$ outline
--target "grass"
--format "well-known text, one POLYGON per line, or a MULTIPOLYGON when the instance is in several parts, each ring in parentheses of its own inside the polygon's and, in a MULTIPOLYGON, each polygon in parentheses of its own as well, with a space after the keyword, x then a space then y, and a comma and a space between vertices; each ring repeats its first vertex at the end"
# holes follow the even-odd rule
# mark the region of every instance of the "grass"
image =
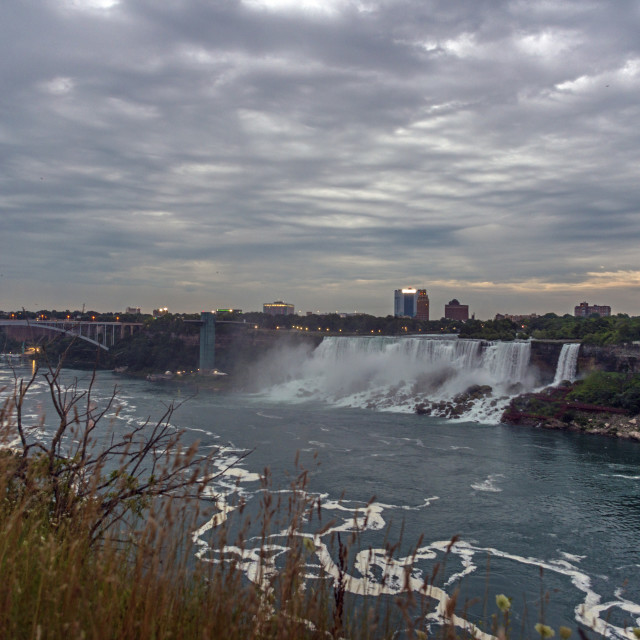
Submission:
MULTIPOLYGON (((102 409, 92 400, 93 380, 87 390, 62 385, 60 368, 49 367, 25 380, 15 377, 14 388, 3 388, 0 419, 0 638, 31 638, 324 638, 343 634, 354 619, 344 612, 344 589, 325 578, 309 589, 304 580, 306 560, 314 543, 298 535, 302 522, 313 518, 317 507, 306 498, 306 472, 294 479, 288 501, 282 504, 280 494, 270 493, 266 476, 260 512, 261 544, 255 580, 247 580, 243 568, 247 530, 252 525, 241 503, 232 517, 210 528, 206 552, 199 562, 192 532, 218 512, 218 498, 207 496, 207 487, 220 475, 217 450, 201 456, 195 447, 186 448, 170 424, 173 407, 168 408, 157 423, 147 423, 120 434, 108 420, 108 410, 117 411, 114 394, 102 409), (37 434, 44 424, 31 425, 24 419, 26 398, 37 377, 45 379, 56 415, 44 438, 37 434), (287 529, 286 553, 275 565, 271 535, 287 529)), ((366 636, 378 627, 370 619, 366 636)))
MULTIPOLYGON (((322 535, 336 523, 323 521, 321 503, 307 492, 307 472, 301 469, 286 493, 270 491, 269 472, 264 473, 259 512, 250 517, 241 499, 227 517, 222 517, 219 498, 206 492, 217 474, 218 451, 201 456, 195 447, 182 448, 180 435, 170 428, 171 406, 156 423, 147 423, 125 434, 115 432, 108 420, 108 410, 115 411, 115 393, 102 409, 92 400, 92 382, 87 390, 61 383, 60 368, 49 368, 27 380, 15 378, 13 389, 3 389, 0 421, 0 637, 22 639, 240 639, 377 638, 426 638, 435 618, 439 636, 448 640, 483 636, 479 628, 465 622, 465 603, 459 603, 457 592, 444 598, 437 585, 444 581, 444 565, 419 581, 411 571, 422 540, 405 559, 395 559, 401 543, 387 543, 377 585, 383 590, 394 581, 402 586, 382 597, 353 596, 350 569, 357 558, 365 558, 372 550, 361 549, 357 530, 366 528, 367 515, 354 516, 354 532, 335 536, 325 549, 322 535), (44 376, 55 410, 55 420, 44 439, 23 419, 25 399, 37 375, 44 376), (330 559, 321 562, 314 578, 309 580, 307 564, 325 555, 330 559), (215 516, 217 523, 197 538, 192 534, 215 516), (247 545, 257 526, 258 545, 247 545), (247 580, 249 561, 255 573, 247 580)), ((490 614, 483 626, 490 634, 504 639, 510 632, 508 599, 501 595, 495 607, 484 605, 490 614)), ((548 637, 549 629, 540 627, 539 637, 548 637)))
MULTIPOLYGON (((190 542, 189 532, 193 529, 195 504, 177 504, 172 500, 160 500, 145 512, 145 516, 93 542, 90 533, 96 517, 96 508, 90 504, 76 512, 67 522, 51 524, 49 505, 26 492, 17 500, 5 500, 0 518, 0 636, 8 638, 269 638, 316 637, 299 621, 311 615, 319 631, 325 631, 330 623, 318 618, 314 595, 298 593, 297 580, 301 572, 302 553, 296 549, 279 573, 262 582, 262 588, 244 579, 242 573, 234 563, 193 563, 195 549, 190 542)), ((5 454, 0 470, 2 496, 9 493, 7 480, 16 461, 5 454)), ((220 555, 227 544, 223 527, 210 542, 218 547, 220 555)), ((234 546, 243 545, 240 538, 234 546)))

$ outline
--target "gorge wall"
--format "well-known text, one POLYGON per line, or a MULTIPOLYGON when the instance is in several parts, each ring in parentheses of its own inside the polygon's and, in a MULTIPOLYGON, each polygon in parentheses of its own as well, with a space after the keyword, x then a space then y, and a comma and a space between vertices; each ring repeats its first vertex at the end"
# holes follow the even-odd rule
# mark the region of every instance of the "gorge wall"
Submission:
MULTIPOLYGON (((603 346, 587 344, 581 344, 578 357, 577 372, 579 376, 595 370, 628 373, 640 373, 640 345, 611 345, 603 346)), ((562 346, 567 341, 539 341, 533 340, 531 346, 531 365, 539 371, 542 384, 550 384, 553 380, 562 346)))

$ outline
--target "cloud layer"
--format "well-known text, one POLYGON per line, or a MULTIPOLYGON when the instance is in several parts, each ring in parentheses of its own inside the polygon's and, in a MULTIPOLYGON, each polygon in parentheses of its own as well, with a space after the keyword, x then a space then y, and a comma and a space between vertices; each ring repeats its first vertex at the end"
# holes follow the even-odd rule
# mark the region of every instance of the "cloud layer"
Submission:
POLYGON ((614 312, 640 313, 639 242, 640 230, 640 12, 636 0, 458 0, 176 0, 9 0, 0 28, 1 77, 0 164, 1 268, 0 307, 121 309, 128 305, 189 311, 232 306, 254 311, 270 300, 283 298, 302 310, 362 310, 381 315, 391 313, 393 289, 410 285, 428 288, 435 318, 455 296, 483 318, 499 312, 570 312, 579 301, 612 305, 614 312))

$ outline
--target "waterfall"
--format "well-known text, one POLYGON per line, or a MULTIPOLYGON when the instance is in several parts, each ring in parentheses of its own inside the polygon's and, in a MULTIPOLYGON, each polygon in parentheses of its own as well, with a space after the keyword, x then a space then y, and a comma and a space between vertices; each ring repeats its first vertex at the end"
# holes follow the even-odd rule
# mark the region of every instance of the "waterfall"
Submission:
POLYGON ((562 347, 558 360, 554 380, 551 386, 558 386, 563 380, 574 381, 576 377, 578 356, 580 347, 580 343, 565 343, 562 347))
POLYGON ((281 353, 271 357, 271 368, 265 393, 281 401, 295 401, 318 400, 340 406, 382 409, 394 411, 415 411, 418 406, 428 406, 431 413, 462 418, 497 422, 510 397, 534 386, 529 364, 531 345, 529 341, 493 342, 453 337, 412 336, 408 337, 371 336, 367 337, 327 337, 310 353, 281 353))
POLYGON ((509 380, 515 383, 520 383, 524 381, 528 371, 531 349, 531 342, 494 342, 487 348, 485 357, 487 364, 495 379, 500 380, 509 380))

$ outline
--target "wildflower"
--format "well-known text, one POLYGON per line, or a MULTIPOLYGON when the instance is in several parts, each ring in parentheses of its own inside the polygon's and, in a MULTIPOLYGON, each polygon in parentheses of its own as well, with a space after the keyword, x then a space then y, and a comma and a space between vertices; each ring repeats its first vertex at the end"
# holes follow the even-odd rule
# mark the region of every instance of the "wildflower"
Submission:
POLYGON ((633 632, 634 636, 640 640, 640 627, 633 628, 633 632))
POLYGON ((559 634, 562 639, 562 640, 566 640, 570 637, 572 632, 571 629, 565 626, 560 626, 559 629, 559 634))
POLYGON ((497 594, 496 597, 496 603, 499 609, 504 613, 505 613, 510 609, 511 605, 511 598, 510 598, 503 594, 497 594))
POLYGON ((545 640, 554 636, 556 632, 549 626, 538 622, 535 626, 535 630, 539 633, 542 639, 545 640))
POLYGON ((303 545, 308 552, 310 553, 314 553, 316 549, 314 543, 310 538, 304 537, 303 540, 303 545))

